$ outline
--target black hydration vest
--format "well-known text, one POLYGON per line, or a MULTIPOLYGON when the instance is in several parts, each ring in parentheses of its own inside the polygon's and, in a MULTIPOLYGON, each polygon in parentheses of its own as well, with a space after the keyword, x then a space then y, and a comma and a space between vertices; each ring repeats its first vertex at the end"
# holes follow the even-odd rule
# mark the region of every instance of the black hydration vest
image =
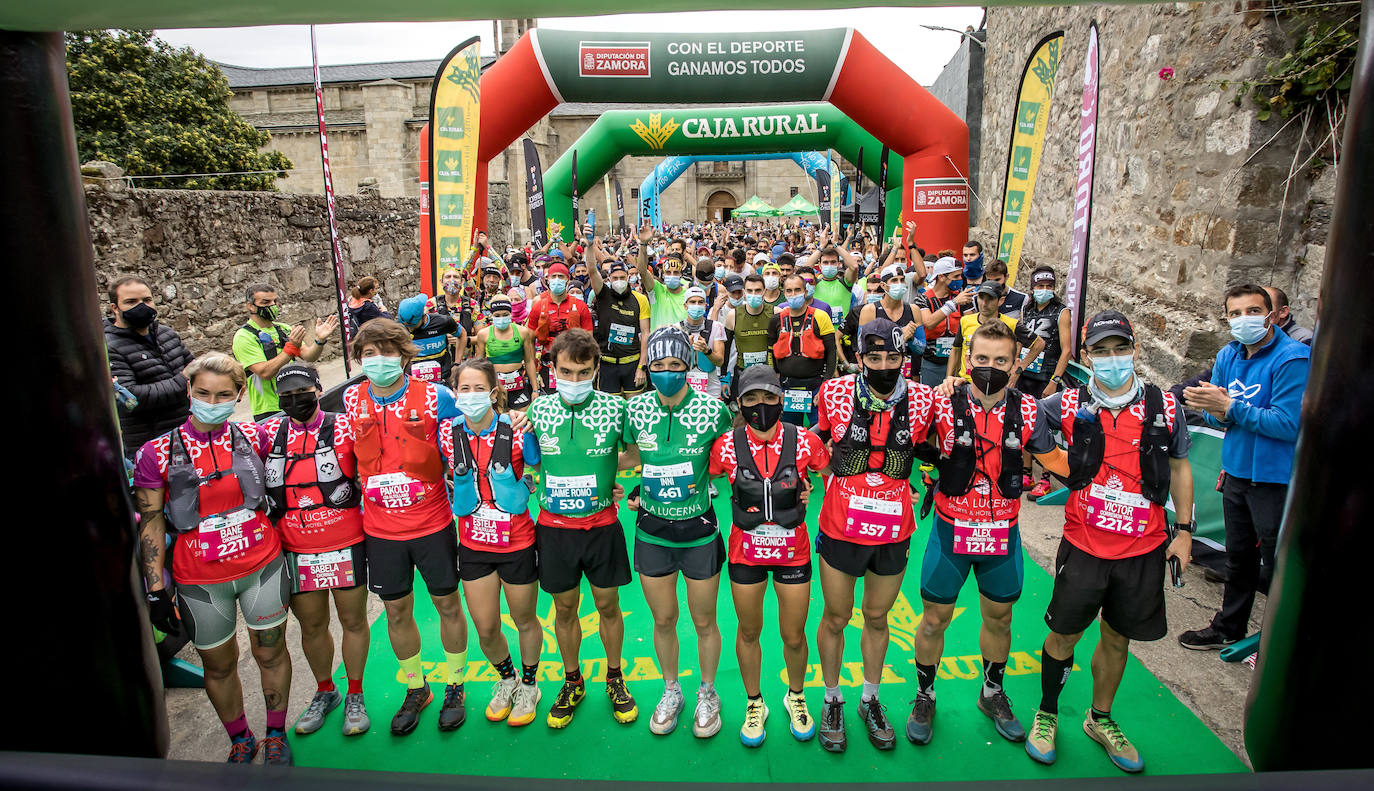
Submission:
MULTIPOLYGON (((166 506, 168 519, 179 534, 196 530, 203 518, 199 511, 199 489, 202 484, 228 473, 236 475, 243 497, 242 509, 256 511, 264 501, 264 465, 248 438, 233 423, 226 426, 231 438, 232 460, 230 469, 202 478, 195 468, 181 438, 181 428, 172 430, 170 440, 170 456, 167 477, 168 500, 166 506)), ((229 513, 240 509, 230 509, 229 513)))
POLYGON ((772 523, 784 528, 794 528, 804 522, 806 509, 800 498, 802 480, 797 469, 797 426, 780 422, 783 439, 778 463, 770 477, 763 477, 751 453, 745 427, 735 429, 733 438, 737 465, 736 479, 732 489, 733 523, 742 530, 749 530, 765 523, 772 523))
MULTIPOLYGON (((1162 389, 1147 383, 1144 388, 1145 417, 1139 441, 1139 460, 1142 494, 1149 501, 1162 505, 1167 502, 1171 480, 1169 461, 1170 430, 1164 413, 1162 389)), ((1083 406, 1090 398, 1085 388, 1080 388, 1078 395, 1080 407, 1074 418, 1071 445, 1068 450, 1069 475, 1065 484, 1072 490, 1080 490, 1087 487, 1096 476, 1104 460, 1105 450, 1105 437, 1100 419, 1096 414, 1088 418, 1082 414, 1083 406)))
MULTIPOLYGON (((978 438, 967 387, 958 387, 951 397, 954 420, 954 445, 948 457, 940 462, 939 490, 948 497, 960 497, 972 490, 979 457, 976 446, 978 438)), ((1019 498, 1022 492, 1022 440, 1023 421, 1021 411, 1022 396, 1018 391, 1008 388, 1005 395, 1001 452, 1001 468, 996 484, 1002 498, 1012 500, 1019 498)))
POLYGON ((833 444, 831 467, 835 476, 847 477, 874 472, 880 472, 890 478, 898 480, 910 479, 916 453, 910 426, 909 399, 905 396, 892 406, 890 422, 884 446, 880 449, 871 445, 871 414, 859 403, 856 392, 849 426, 842 439, 833 444), (883 465, 878 468, 870 467, 869 453, 878 450, 883 451, 883 465))
POLYGON ((276 334, 278 342, 274 343, 270 340, 269 330, 258 327, 250 322, 244 324, 241 329, 250 331, 261 347, 267 360, 271 360, 279 354, 289 340, 288 335, 274 322, 270 330, 276 334), (269 339, 262 338, 264 334, 269 335, 269 339))
POLYGON ((290 418, 283 419, 275 435, 266 460, 266 493, 269 518, 275 522, 283 517, 289 509, 286 488, 302 488, 317 486, 325 501, 299 509, 304 511, 327 507, 342 510, 357 507, 361 502, 361 489, 348 477, 343 474, 334 446, 335 414, 325 412, 318 432, 316 449, 310 454, 294 454, 286 452, 290 418), (315 473, 315 481, 299 484, 287 484, 286 479, 292 465, 313 458, 315 473))

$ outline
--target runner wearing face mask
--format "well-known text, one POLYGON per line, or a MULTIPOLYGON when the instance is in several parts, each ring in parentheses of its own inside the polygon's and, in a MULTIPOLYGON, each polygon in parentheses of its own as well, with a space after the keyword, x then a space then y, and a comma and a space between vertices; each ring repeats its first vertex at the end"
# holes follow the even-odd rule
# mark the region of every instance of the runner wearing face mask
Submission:
POLYGON ((318 732, 330 710, 344 704, 343 735, 358 735, 370 728, 362 692, 362 680, 371 636, 367 618, 367 564, 360 505, 362 492, 354 479, 357 470, 352 427, 343 415, 323 412, 317 403, 322 390, 315 368, 293 363, 277 372, 276 386, 284 416, 269 418, 261 426, 268 514, 280 533, 292 586, 291 609, 300 623, 302 649, 317 683, 317 692, 295 727, 297 734, 318 732), (348 688, 346 697, 339 694, 332 679, 334 652, 329 607, 331 598, 338 613, 342 636, 342 653, 348 688))
POLYGON ((687 289, 685 300, 686 318, 677 325, 689 338, 694 354, 687 373, 688 385, 699 393, 717 399, 721 398, 721 374, 725 364, 725 347, 726 339, 725 324, 706 318, 707 300, 705 292, 699 286, 687 289))
POLYGON ((864 578, 862 640, 864 683, 858 710, 871 744, 881 750, 894 749, 895 735, 878 696, 889 637, 886 619, 898 595, 907 564, 911 534, 916 530, 909 479, 931 420, 933 397, 931 389, 901 377, 904 343, 900 329, 881 316, 859 329, 859 358, 864 371, 826 382, 820 390, 818 436, 830 444, 832 476, 826 484, 817 545, 824 609, 816 639, 826 693, 819 731, 822 748, 841 753, 847 745, 839 680, 845 631, 854 611, 854 593, 857 579, 864 578))
POLYGON ((664 327, 651 333, 648 344, 649 371, 653 389, 628 401, 623 441, 629 447, 626 464, 642 463, 642 497, 638 506, 634 562, 655 621, 654 645, 666 686, 649 725, 653 733, 662 735, 674 731, 684 702, 678 680, 678 642, 676 631, 679 608, 677 577, 680 571, 685 580, 688 608, 697 631, 700 683, 692 731, 699 737, 711 737, 720 729, 720 702, 714 684, 720 649, 720 635, 716 620, 716 600, 725 552, 709 493, 710 450, 716 438, 731 427, 732 417, 724 402, 701 394, 689 385, 689 372, 698 354, 685 332, 677 327, 664 327))
POLYGON ((177 634, 183 623, 205 669, 205 692, 231 740, 229 763, 250 763, 261 747, 267 764, 290 765, 291 753, 285 730, 292 667, 284 636, 291 585, 277 532, 268 518, 262 440, 255 424, 228 422, 247 384, 243 366, 223 353, 210 353, 191 362, 184 370, 190 399, 190 418, 181 426, 144 444, 136 456, 133 484, 140 513, 141 566, 152 624, 164 633, 177 634), (267 713, 266 736, 260 744, 248 726, 238 672, 239 649, 236 637, 236 608, 242 610, 253 655, 258 665, 267 713), (167 529, 175 530, 172 579, 176 586, 176 604, 164 578, 167 529))
POLYGON ((920 377, 916 366, 921 359, 926 347, 926 335, 921 322, 917 321, 912 306, 906 299, 907 288, 905 272, 900 267, 893 265, 885 268, 880 277, 883 295, 879 302, 860 308, 860 325, 879 317, 885 317, 899 328, 902 334, 904 357, 902 372, 905 378, 920 377))
POLYGON ((786 304, 786 297, 782 291, 782 276, 780 267, 776 264, 770 262, 768 256, 760 253, 755 259, 754 266, 758 267, 764 283, 763 303, 769 307, 768 313, 772 314, 772 309, 786 304))
POLYGON ((662 277, 661 282, 649 267, 648 246, 653 237, 653 228, 646 222, 639 230, 640 250, 637 260, 637 268, 641 281, 641 286, 648 296, 651 308, 650 330, 681 321, 685 316, 683 301, 688 284, 684 276, 685 266, 681 254, 675 254, 664 257, 660 262, 662 277))
MULTIPOLYGON (((1069 345, 1062 340, 1071 337, 1071 311, 1055 294, 1056 277, 1052 268, 1041 265, 1032 272, 1032 292, 1021 312, 1020 325, 1025 332, 1033 334, 1044 341, 1044 350, 1037 356, 1031 359, 1028 349, 1024 350, 1021 362, 1023 370, 1018 382, 1018 389, 1037 398, 1047 397, 1057 392, 1063 384, 1063 375, 1071 358, 1069 345)), ((1023 453, 1023 487, 1029 489, 1026 497, 1033 502, 1050 491, 1050 473, 1046 470, 1032 488, 1032 463, 1028 453, 1023 453)))
POLYGON ((930 743, 935 709, 935 676, 944 650, 944 632, 953 616, 954 604, 971 570, 975 574, 980 595, 981 627, 979 643, 983 654, 984 682, 976 703, 979 710, 994 721, 997 732, 1009 741, 1023 742, 1026 733, 1013 713, 1002 683, 1009 652, 1012 607, 1020 596, 1023 580, 1023 560, 1017 519, 1021 500, 1021 451, 1025 447, 1050 470, 1065 476, 1068 469, 1035 399, 1008 387, 1018 346, 1010 328, 995 320, 979 327, 971 336, 969 357, 972 386, 944 387, 935 399, 934 440, 940 452, 938 486, 928 490, 921 510, 924 516, 934 504, 936 515, 922 564, 921 591, 924 615, 914 643, 919 690, 906 726, 907 739, 918 746, 930 743))
POLYGON ((593 305, 596 316, 594 335, 602 351, 597 390, 629 398, 643 390, 647 381, 647 365, 643 356, 649 330, 651 309, 645 296, 631 288, 630 272, 623 263, 616 261, 609 266, 607 278, 603 280, 599 271, 591 274, 591 286, 595 295, 593 305))
POLYGON ((455 399, 462 417, 439 421, 440 450, 448 464, 452 510, 457 519, 459 540, 458 568, 482 651, 499 675, 486 711, 487 720, 520 727, 534 721, 540 695, 535 683, 544 634, 536 616, 538 571, 534 527, 527 508, 531 489, 523 477, 525 465, 537 465, 540 457, 534 436, 513 427, 505 413, 505 390, 501 387, 494 366, 484 359, 466 360, 455 369, 455 399), (521 673, 518 679, 509 646, 502 630, 501 595, 504 590, 507 609, 519 635, 521 673))
POLYGON ((817 420, 816 394, 821 385, 834 374, 837 356, 835 332, 827 313, 807 305, 805 294, 806 281, 801 275, 795 274, 786 278, 787 307, 774 314, 770 320, 767 337, 771 364, 779 374, 784 387, 784 421, 798 425, 808 418, 814 426, 817 420))
POLYGON ((532 402, 534 385, 539 379, 534 347, 534 335, 527 329, 523 330, 513 323, 511 302, 499 294, 488 303, 492 324, 478 331, 475 346, 482 356, 492 363, 505 394, 505 402, 510 409, 523 410, 532 402))
POLYGON ((573 328, 579 328, 591 333, 594 327, 590 310, 582 300, 573 298, 569 293, 570 277, 568 268, 560 262, 554 262, 547 268, 546 275, 548 290, 535 299, 526 322, 527 329, 534 333, 539 351, 541 387, 544 392, 550 392, 554 387, 549 350, 553 341, 562 333, 573 328))
POLYGON ((617 588, 630 582, 631 575, 625 537, 617 515, 614 490, 625 419, 625 400, 593 389, 601 354, 593 335, 574 328, 556 338, 551 350, 557 392, 536 398, 528 413, 531 430, 538 441, 540 454, 540 514, 535 528, 540 587, 553 596, 555 611, 554 629, 566 679, 546 717, 549 728, 566 728, 586 693, 579 658, 582 630, 579 614, 581 578, 586 577, 599 619, 599 632, 607 659, 606 690, 616 722, 631 723, 639 716, 637 707, 625 684, 621 668, 624 628, 617 588))
POLYGON ((392 735, 408 735, 417 727, 420 711, 434 699, 421 665, 421 637, 413 615, 415 572, 419 571, 440 618, 440 637, 447 663, 446 685, 438 722, 439 730, 454 730, 465 721, 463 682, 466 668, 467 630, 458 589, 457 537, 447 497, 438 438, 439 421, 458 414, 452 391, 443 385, 403 375, 416 352, 408 331, 398 322, 376 318, 360 329, 352 343, 352 354, 361 366, 366 380, 350 386, 344 393, 345 415, 354 431, 359 483, 363 486, 363 525, 368 563, 368 586, 384 603, 391 646, 406 680, 407 693, 391 724, 392 735))
POLYGON ((763 603, 770 574, 777 599, 779 628, 788 683, 784 706, 789 716, 791 734, 801 742, 814 737, 817 728, 806 705, 803 687, 807 671, 808 649, 805 627, 809 606, 812 570, 805 518, 811 471, 829 476, 829 452, 811 431, 781 423, 783 390, 775 373, 767 366, 753 366, 738 375, 739 402, 745 425, 722 435, 711 449, 710 474, 726 476, 732 485, 732 525, 728 540, 729 578, 738 620, 736 650, 747 697, 741 740, 746 746, 760 746, 766 737, 765 725, 769 710, 763 700, 760 679, 762 652, 759 642, 764 623, 763 603))
POLYGON ((409 374, 422 381, 435 382, 445 381, 455 361, 455 348, 449 341, 454 334, 458 335, 457 354, 462 355, 466 346, 467 334, 455 321, 452 316, 440 313, 426 313, 427 297, 422 293, 400 301, 397 310, 397 319, 410 333, 417 352, 411 363, 409 374))
POLYGON ((733 342, 735 353, 735 377, 751 366, 768 363, 767 333, 773 310, 766 304, 764 277, 754 274, 744 278, 744 300, 741 306, 730 311, 726 319, 726 329, 733 333, 733 342))
POLYGON ((916 296, 914 303, 919 310, 928 342, 921 364, 921 382, 933 387, 942 383, 947 375, 953 350, 960 335, 960 321, 962 314, 973 306, 975 289, 971 287, 959 290, 953 285, 962 278, 962 271, 954 258, 939 258, 932 266, 933 282, 916 296))

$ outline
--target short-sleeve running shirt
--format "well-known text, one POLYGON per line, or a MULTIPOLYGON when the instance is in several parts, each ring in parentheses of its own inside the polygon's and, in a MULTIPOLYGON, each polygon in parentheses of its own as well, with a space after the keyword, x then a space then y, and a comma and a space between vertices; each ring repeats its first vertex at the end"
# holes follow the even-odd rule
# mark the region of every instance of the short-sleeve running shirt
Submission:
MULTIPOLYGON (((509 514, 509 533, 503 536, 497 531, 472 530, 474 515, 458 515, 456 519, 460 543, 474 550, 490 552, 513 552, 532 546, 534 542, 534 524, 527 508, 518 514, 509 514), (483 542, 481 538, 490 534, 502 538, 497 543, 483 542)), ((450 466, 454 457, 453 431, 455 423, 461 427, 460 433, 467 437, 478 467, 477 483, 481 500, 484 504, 493 505, 494 496, 484 471, 490 467, 497 432, 495 420, 484 432, 474 435, 467 430, 464 418, 439 420, 439 451, 450 466)), ((538 465, 540 458, 537 443, 533 436, 524 430, 515 430, 512 436, 511 469, 517 479, 523 476, 525 465, 538 465)), ((501 414, 497 420, 509 424, 509 418, 501 414)))
POLYGON ((527 413, 531 431, 537 441, 540 461, 540 524, 555 527, 584 530, 613 523, 617 520, 617 510, 612 494, 625 425, 626 403, 622 398, 594 390, 582 404, 570 406, 556 393, 535 398, 527 413))
POLYGON ((623 440, 626 445, 637 444, 643 468, 641 507, 648 513, 663 520, 678 521, 703 515, 711 507, 708 471, 711 447, 719 436, 731 428, 732 416, 724 401, 699 394, 688 386, 685 398, 672 409, 664 407, 656 390, 643 393, 627 401, 623 440))
MULTIPOLYGON (((310 422, 302 426, 281 415, 266 419, 261 425, 262 457, 266 458, 283 423, 288 424, 284 447, 287 458, 285 463, 286 499, 287 510, 276 523, 284 546, 289 551, 301 553, 327 552, 349 546, 364 539, 361 508, 338 509, 327 506, 319 487, 291 485, 304 480, 317 481, 313 458, 291 459, 315 454, 325 413, 319 410, 310 422)), ((351 424, 345 415, 335 414, 334 419, 333 447, 342 474, 350 479, 356 476, 355 440, 351 424)))
MULTIPOLYGON (((232 339, 232 355, 247 370, 250 366, 269 360, 267 352, 272 351, 273 358, 282 352, 285 338, 289 336, 292 326, 275 321, 272 329, 264 329, 251 324, 240 327, 232 339)), ((274 378, 265 378, 250 373, 248 387, 250 410, 254 416, 276 411, 280 408, 274 378)))

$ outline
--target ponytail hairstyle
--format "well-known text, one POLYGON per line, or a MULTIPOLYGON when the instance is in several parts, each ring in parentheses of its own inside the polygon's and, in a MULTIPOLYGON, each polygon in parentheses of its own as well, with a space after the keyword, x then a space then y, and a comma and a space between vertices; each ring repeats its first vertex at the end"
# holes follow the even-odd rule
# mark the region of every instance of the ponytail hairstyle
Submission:
POLYGON ((367 299, 375 292, 379 285, 379 281, 375 278, 370 276, 366 276, 358 280, 355 285, 350 288, 350 295, 355 299, 367 299))
POLYGON ((498 414, 506 414, 508 410, 507 403, 507 394, 504 387, 500 383, 494 366, 487 358, 473 357, 462 362, 454 367, 450 376, 450 385, 456 391, 461 374, 467 370, 475 370, 481 372, 486 379, 491 390, 496 394, 496 398, 493 409, 498 414))

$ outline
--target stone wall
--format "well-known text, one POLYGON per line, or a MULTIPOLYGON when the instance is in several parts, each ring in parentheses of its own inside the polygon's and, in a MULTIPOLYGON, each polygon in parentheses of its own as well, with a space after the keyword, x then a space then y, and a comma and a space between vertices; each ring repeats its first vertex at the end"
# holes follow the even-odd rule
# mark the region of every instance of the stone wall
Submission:
MULTIPOLYGON (((123 189, 120 181, 85 188, 102 313, 110 301, 104 292, 112 280, 127 273, 141 276, 151 284, 161 320, 176 328, 193 354, 230 350, 232 334, 246 321, 244 287, 259 280, 277 287, 284 321, 313 328, 313 318, 334 314, 337 309, 324 196, 283 193, 123 189)), ((337 219, 349 281, 369 275, 379 278, 384 302, 393 310, 398 300, 419 292, 418 204, 415 198, 337 197, 337 219)), ((325 352, 326 358, 339 354, 339 343, 332 342, 325 352)))
MULTIPOLYGON (((965 175, 975 193, 982 194, 979 178, 984 86, 984 44, 987 32, 981 31, 964 35, 960 46, 935 81, 926 89, 967 124, 969 131, 969 172, 965 175)), ((980 219, 979 207, 975 201, 970 203, 970 223, 977 224, 980 219)))
POLYGON ((1238 81, 1264 73, 1265 62, 1288 46, 1272 19, 1239 3, 1180 3, 1138 6, 998 7, 988 9, 982 164, 983 223, 971 233, 995 251, 1009 138, 1020 74, 1035 42, 1056 28, 1067 32, 1017 282, 1024 289, 1035 264, 1050 264, 1062 275, 1069 259, 1084 60, 1090 19, 1100 23, 1101 81, 1088 295, 1089 311, 1116 306, 1133 319, 1143 342, 1145 372, 1157 382, 1170 383, 1202 367, 1229 337, 1221 317, 1220 297, 1227 286, 1247 281, 1282 287, 1290 296, 1299 323, 1312 327, 1335 181, 1332 167, 1318 174, 1302 169, 1283 192, 1298 143, 1297 123, 1284 130, 1283 118, 1260 123, 1249 100, 1239 107, 1231 101, 1238 81), (1165 66, 1175 70, 1170 81, 1158 76, 1165 66))

